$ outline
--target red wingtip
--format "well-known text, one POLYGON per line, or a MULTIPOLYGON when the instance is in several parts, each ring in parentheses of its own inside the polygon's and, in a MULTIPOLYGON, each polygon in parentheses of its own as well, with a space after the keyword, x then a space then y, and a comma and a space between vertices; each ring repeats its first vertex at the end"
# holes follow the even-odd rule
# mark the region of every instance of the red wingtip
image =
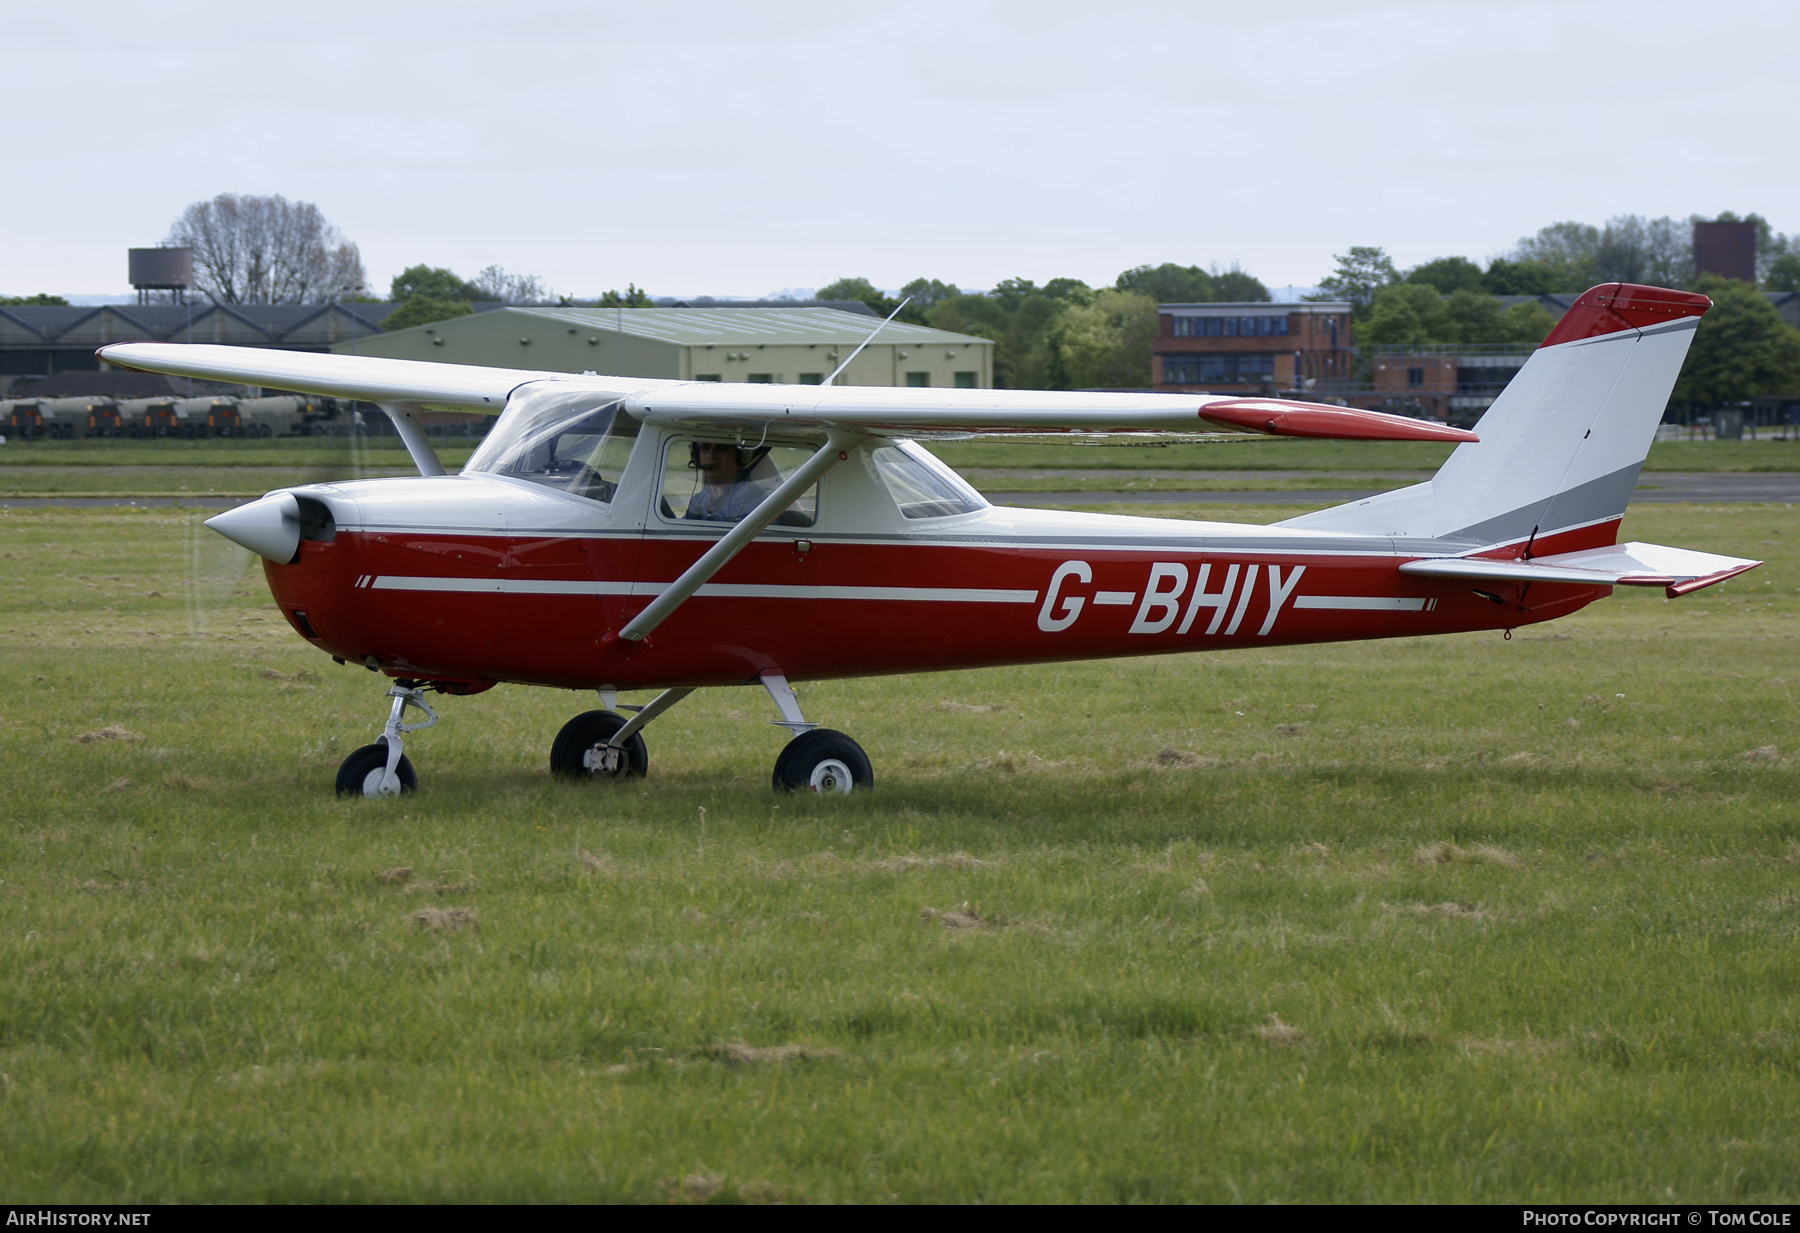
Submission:
POLYGON ((1446 425, 1381 412, 1267 398, 1248 398, 1209 403, 1199 409, 1200 418, 1228 427, 1273 435, 1327 439, 1452 442, 1478 442, 1476 434, 1446 425))
POLYGON ((1704 295, 1636 284, 1610 283, 1591 288, 1580 296, 1540 345, 1544 347, 1636 329, 1685 317, 1700 317, 1712 307, 1712 301, 1704 295))

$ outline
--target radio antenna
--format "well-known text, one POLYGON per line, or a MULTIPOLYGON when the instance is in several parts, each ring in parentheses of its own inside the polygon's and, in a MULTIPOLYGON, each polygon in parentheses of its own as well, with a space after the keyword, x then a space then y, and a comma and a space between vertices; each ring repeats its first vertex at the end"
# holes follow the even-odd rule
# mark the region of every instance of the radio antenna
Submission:
POLYGON ((876 336, 910 301, 910 296, 902 300, 890 314, 881 322, 874 329, 838 367, 821 382, 821 386, 831 386, 835 380, 876 336))

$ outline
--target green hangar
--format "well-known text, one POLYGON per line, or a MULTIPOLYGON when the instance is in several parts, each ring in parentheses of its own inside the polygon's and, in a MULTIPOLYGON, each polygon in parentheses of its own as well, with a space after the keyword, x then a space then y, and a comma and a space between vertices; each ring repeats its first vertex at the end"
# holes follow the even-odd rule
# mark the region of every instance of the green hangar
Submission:
MULTIPOLYGON (((723 382, 818 384, 854 352, 880 322, 872 316, 826 307, 686 307, 652 308, 507 307, 333 345, 335 353, 513 368, 723 382)), ((986 339, 893 321, 883 327, 837 380, 838 385, 991 388, 993 383, 993 343, 986 339)))

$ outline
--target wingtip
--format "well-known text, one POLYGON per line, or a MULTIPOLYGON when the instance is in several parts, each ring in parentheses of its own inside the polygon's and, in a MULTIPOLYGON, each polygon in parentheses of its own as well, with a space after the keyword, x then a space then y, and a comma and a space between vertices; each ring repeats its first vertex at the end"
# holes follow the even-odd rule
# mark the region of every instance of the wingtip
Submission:
POLYGON ((1448 425, 1382 412, 1270 398, 1242 398, 1202 404, 1198 417, 1219 425, 1270 435, 1343 440, 1421 441, 1447 443, 1472 443, 1480 441, 1475 433, 1448 425))

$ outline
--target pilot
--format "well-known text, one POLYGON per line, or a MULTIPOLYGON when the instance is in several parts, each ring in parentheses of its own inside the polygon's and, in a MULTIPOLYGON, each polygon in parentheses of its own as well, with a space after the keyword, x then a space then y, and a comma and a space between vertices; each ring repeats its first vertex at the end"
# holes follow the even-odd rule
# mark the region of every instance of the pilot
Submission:
POLYGON ((704 486, 690 499, 684 518, 721 522, 738 522, 749 514, 773 490, 751 478, 755 465, 764 455, 764 451, 750 451, 728 442, 700 442, 692 445, 690 466, 701 473, 704 486))

